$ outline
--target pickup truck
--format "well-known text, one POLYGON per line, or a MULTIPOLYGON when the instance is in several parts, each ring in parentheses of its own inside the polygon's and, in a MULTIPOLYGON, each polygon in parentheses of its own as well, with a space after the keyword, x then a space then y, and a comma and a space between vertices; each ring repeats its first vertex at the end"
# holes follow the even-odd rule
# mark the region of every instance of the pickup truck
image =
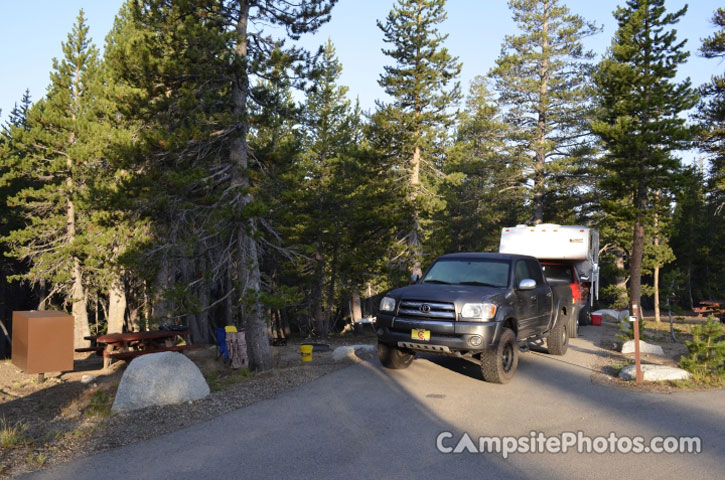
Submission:
POLYGON ((409 367, 417 351, 465 357, 479 362, 484 379, 489 382, 506 383, 514 376, 517 368, 519 350, 526 351, 531 343, 545 340, 549 353, 562 356, 566 353, 569 335, 568 328, 572 302, 571 291, 568 284, 551 285, 545 280, 539 260, 531 256, 494 253, 455 253, 441 256, 427 269, 422 278, 412 277, 413 284, 387 292, 380 302, 375 326, 378 338, 378 355, 381 362, 387 368, 399 369, 409 367))

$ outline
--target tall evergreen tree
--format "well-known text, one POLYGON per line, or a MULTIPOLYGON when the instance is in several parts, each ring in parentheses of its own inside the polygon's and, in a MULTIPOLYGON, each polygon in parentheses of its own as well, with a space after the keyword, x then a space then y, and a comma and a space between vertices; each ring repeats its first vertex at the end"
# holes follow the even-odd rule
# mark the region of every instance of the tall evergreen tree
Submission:
POLYGON ((184 1, 148 0, 143 2, 128 1, 127 8, 132 13, 131 36, 120 35, 117 44, 109 53, 109 59, 124 83, 138 90, 131 98, 139 121, 144 125, 143 156, 145 184, 153 183, 158 190, 147 198, 162 211, 161 222, 155 222, 154 250, 158 253, 157 284, 165 292, 182 291, 193 282, 224 279, 222 297, 232 299, 233 323, 245 328, 252 367, 262 369, 271 368, 272 360, 262 302, 258 221, 265 213, 265 206, 255 199, 255 178, 262 174, 248 146, 250 104, 260 101, 250 89, 250 78, 269 78, 279 71, 291 70, 298 78, 304 79, 310 56, 299 48, 286 48, 283 39, 275 39, 263 29, 269 24, 278 27, 292 39, 298 39, 301 34, 315 30, 328 19, 334 0, 271 1, 267 0, 188 0, 184 1), (197 268, 196 261, 207 252, 217 252, 205 268, 197 268))
POLYGON ((540 224, 546 217, 555 215, 550 204, 558 197, 572 195, 579 186, 572 178, 577 158, 589 152, 589 142, 585 125, 587 108, 590 104, 589 73, 593 53, 584 50, 582 40, 600 31, 595 25, 574 14, 558 0, 510 0, 509 5, 521 34, 506 36, 496 66, 490 73, 501 101, 505 107, 505 119, 513 127, 507 140, 518 149, 519 170, 518 175, 519 187, 527 190, 532 211, 531 220, 540 224))
POLYGON ((441 214, 442 228, 436 229, 442 233, 436 244, 441 245, 441 251, 497 251, 501 226, 517 224, 524 219, 522 191, 518 187, 517 171, 506 142, 510 127, 504 122, 503 115, 495 99, 488 89, 487 78, 478 76, 471 84, 465 106, 461 113, 455 141, 449 152, 446 166, 447 180, 442 189, 447 207, 441 214))
POLYGON ((350 102, 346 97, 347 88, 337 85, 343 68, 336 57, 333 44, 329 40, 324 46, 318 65, 317 72, 303 109, 305 132, 301 175, 296 186, 301 192, 306 206, 302 218, 314 260, 313 313, 317 334, 323 337, 327 336, 331 320, 339 258, 343 253, 341 249, 346 230, 345 205, 346 189, 351 187, 345 179, 345 166, 355 145, 354 130, 355 122, 350 102))
MULTIPOLYGON (((13 141, 13 136, 22 131, 27 131, 27 114, 32 104, 29 90, 25 91, 19 104, 15 104, 9 115, 7 120, 0 133, 0 311, 0 324, 3 318, 9 318, 12 311, 38 307, 37 301, 33 302, 31 289, 17 282, 8 282, 8 278, 22 273, 26 267, 24 263, 6 254, 10 247, 3 241, 11 232, 23 228, 24 222, 20 209, 12 207, 7 201, 17 195, 21 190, 30 186, 25 179, 16 175, 11 166, 24 154, 13 141)), ((0 351, 3 347, 3 336, 0 334, 0 351)), ((11 340, 7 337, 8 346, 11 340)))
POLYGON ((90 88, 99 66, 98 51, 91 43, 82 9, 71 32, 62 46, 64 57, 59 61, 54 59, 50 85, 46 97, 31 108, 27 116, 27 130, 17 129, 12 130, 14 141, 23 154, 13 157, 12 174, 27 179, 37 185, 20 191, 12 200, 13 205, 22 209, 27 223, 25 228, 12 232, 6 239, 12 246, 11 254, 30 263, 30 270, 19 277, 34 283, 46 278, 52 282, 52 291, 63 295, 66 303, 71 304, 75 323, 75 346, 83 346, 89 343, 83 338, 89 334, 87 307, 87 286, 84 281, 83 258, 83 237, 88 225, 88 216, 79 205, 86 185, 84 165, 89 159, 93 139, 87 134, 90 126, 95 123, 91 107, 94 94, 90 88))
POLYGON ((601 190, 607 197, 604 206, 621 221, 632 225, 632 244, 629 260, 630 283, 629 288, 630 302, 640 305, 642 264, 646 228, 653 223, 654 193, 674 191, 680 163, 673 151, 687 146, 693 132, 680 114, 696 104, 696 95, 690 87, 690 81, 674 82, 678 64, 684 63, 689 54, 684 50, 684 41, 678 43, 675 30, 671 28, 686 13, 686 7, 674 13, 666 13, 663 0, 628 0, 626 6, 617 9, 614 14, 619 26, 607 55, 598 67, 595 78, 599 93, 596 118, 592 123, 592 129, 601 139, 606 152, 600 163, 602 170, 601 190))
MULTIPOLYGON (((710 82, 699 88, 704 100, 700 105, 699 115, 704 127, 702 147, 710 156, 712 164, 712 181, 714 200, 720 209, 725 205, 725 72, 712 77, 710 82)), ((718 8, 711 21, 719 30, 704 40, 700 51, 707 58, 725 58, 725 8, 718 8)))
POLYGON ((438 26, 446 19, 445 0, 397 0, 384 22, 378 21, 378 27, 383 31, 385 43, 390 46, 382 51, 393 61, 392 65, 386 65, 378 83, 393 100, 388 105, 378 101, 377 111, 372 117, 371 140, 390 169, 388 174, 390 185, 400 190, 401 198, 401 209, 408 214, 400 227, 403 240, 397 256, 412 274, 422 274, 421 261, 425 253, 423 244, 430 233, 430 222, 434 213, 445 207, 438 191, 444 162, 443 149, 454 116, 451 112, 460 98, 460 85, 457 79, 462 66, 443 45, 447 37, 438 31, 438 26))

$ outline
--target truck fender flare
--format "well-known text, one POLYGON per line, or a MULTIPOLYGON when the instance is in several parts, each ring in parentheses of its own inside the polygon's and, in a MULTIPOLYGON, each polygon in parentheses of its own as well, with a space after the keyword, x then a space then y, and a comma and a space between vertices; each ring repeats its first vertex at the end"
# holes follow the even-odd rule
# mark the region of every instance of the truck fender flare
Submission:
POLYGON ((493 343, 496 343, 503 327, 510 323, 513 328, 509 327, 513 330, 515 335, 518 337, 518 323, 514 316, 513 307, 507 305, 501 307, 496 316, 498 321, 495 338, 493 343))
MULTIPOLYGON (((560 319, 562 310, 566 308, 567 307, 562 307, 562 303, 559 299, 555 307, 554 316, 554 320, 551 325, 552 330, 555 326, 556 326, 560 319)), ((567 320, 567 316, 563 316, 566 317, 561 321, 565 321, 567 320)))

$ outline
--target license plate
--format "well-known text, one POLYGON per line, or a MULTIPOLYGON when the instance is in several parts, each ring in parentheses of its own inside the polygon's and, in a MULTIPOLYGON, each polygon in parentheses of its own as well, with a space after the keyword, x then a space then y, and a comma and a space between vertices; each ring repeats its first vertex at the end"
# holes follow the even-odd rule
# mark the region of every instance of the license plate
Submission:
POLYGON ((411 336, 412 339, 417 340, 429 341, 430 339, 430 330, 412 329, 411 336))

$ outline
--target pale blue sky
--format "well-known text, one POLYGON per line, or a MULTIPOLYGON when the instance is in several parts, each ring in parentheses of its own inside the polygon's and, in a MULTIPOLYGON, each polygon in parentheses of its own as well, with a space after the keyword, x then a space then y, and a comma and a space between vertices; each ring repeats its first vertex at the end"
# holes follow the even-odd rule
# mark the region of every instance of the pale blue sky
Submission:
MULTIPOLYGON (((0 0, 0 31, 2 35, 2 49, 0 53, 0 106, 3 123, 15 102, 19 101, 25 89, 29 88, 34 102, 45 94, 53 59, 62 55, 60 45, 71 29, 80 8, 84 9, 94 43, 101 49, 122 0, 0 0)), ((302 44, 313 49, 331 37, 343 67, 342 84, 349 87, 351 98, 359 97, 363 109, 372 109, 375 99, 384 97, 377 81, 388 59, 381 53, 382 35, 375 23, 377 19, 384 19, 393 4, 393 0, 340 0, 333 10, 331 23, 325 25, 318 34, 305 38, 302 44)), ((448 20, 440 28, 450 36, 445 46, 463 62, 462 83, 465 91, 474 76, 488 73, 499 53, 501 42, 506 34, 515 33, 515 27, 505 0, 447 0, 448 20)), ((677 27, 680 39, 688 38, 687 47, 692 53, 688 63, 680 69, 680 77, 690 76, 695 86, 705 82, 714 74, 722 72, 725 66, 721 61, 701 59, 696 53, 702 38, 711 35, 715 30, 709 22, 714 10, 723 4, 717 0, 691 0, 688 13, 677 27)), ((587 41, 587 45, 600 56, 611 42, 616 25, 611 12, 625 0, 569 0, 564 2, 572 11, 604 26, 604 32, 587 41)), ((684 0, 667 0, 666 5, 670 12, 688 3, 684 0)))

